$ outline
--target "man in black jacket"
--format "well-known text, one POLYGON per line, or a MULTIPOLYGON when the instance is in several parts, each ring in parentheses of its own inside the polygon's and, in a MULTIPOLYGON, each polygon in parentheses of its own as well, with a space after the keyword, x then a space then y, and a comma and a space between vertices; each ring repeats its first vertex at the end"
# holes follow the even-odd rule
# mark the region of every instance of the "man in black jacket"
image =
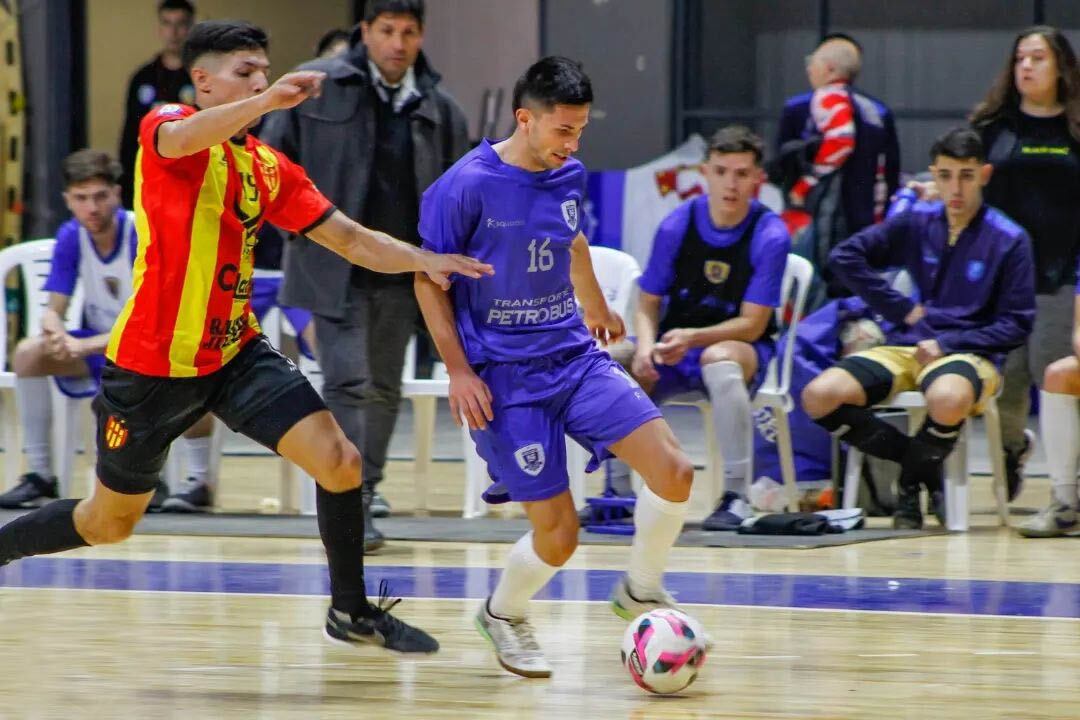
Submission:
POLYGON ((138 69, 130 79, 126 96, 125 120, 121 136, 119 156, 123 171, 121 178, 121 199, 123 207, 133 208, 134 167, 138 145, 138 130, 141 119, 153 108, 168 103, 194 104, 195 92, 188 74, 182 66, 181 50, 194 21, 195 7, 189 0, 161 0, 158 5, 158 34, 162 44, 162 51, 149 62, 138 69))
MULTIPOLYGON (((424 190, 468 149, 464 114, 452 98, 438 86, 440 78, 422 54, 424 0, 377 0, 370 2, 347 55, 308 62, 302 68, 327 72, 321 96, 293 109, 268 115, 260 136, 302 165, 322 192, 344 213, 370 227, 418 245, 419 200, 424 190)), ((313 312, 319 359, 324 375, 323 398, 347 436, 362 451, 369 510, 389 509, 375 491, 383 476, 388 444, 397 416, 404 351, 419 318, 411 276, 380 276, 351 266, 321 246, 299 235, 286 245, 280 303, 313 312)), ((365 526, 368 549, 376 549, 384 542, 368 516, 365 526)))

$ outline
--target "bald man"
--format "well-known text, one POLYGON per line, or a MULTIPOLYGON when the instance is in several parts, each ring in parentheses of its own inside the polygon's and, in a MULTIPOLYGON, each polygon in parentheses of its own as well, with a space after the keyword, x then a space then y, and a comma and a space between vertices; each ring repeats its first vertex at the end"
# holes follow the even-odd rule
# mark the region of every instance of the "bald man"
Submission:
MULTIPOLYGON (((899 149, 892 111, 883 103, 852 87, 862 65, 862 49, 852 37, 834 33, 826 37, 807 58, 806 73, 813 91, 789 99, 782 113, 776 153, 784 168, 782 181, 790 206, 803 208, 812 215, 816 240, 813 257, 819 270, 824 269, 828 254, 835 245, 855 232, 882 219, 887 200, 898 188, 899 149)), ((829 295, 846 295, 846 290, 829 281, 829 295)))

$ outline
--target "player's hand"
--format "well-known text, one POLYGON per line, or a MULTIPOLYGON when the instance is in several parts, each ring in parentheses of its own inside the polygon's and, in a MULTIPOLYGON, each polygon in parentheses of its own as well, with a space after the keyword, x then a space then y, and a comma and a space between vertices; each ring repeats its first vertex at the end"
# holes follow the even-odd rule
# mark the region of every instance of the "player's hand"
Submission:
POLYGON ((584 314, 584 321, 592 337, 598 340, 603 346, 620 341, 626 334, 625 325, 620 315, 606 307, 600 312, 591 312, 586 310, 584 314))
POLYGON ((916 346, 915 358, 920 366, 925 366, 934 361, 944 356, 944 354, 937 341, 933 339, 920 341, 916 346))
POLYGON ((85 343, 82 339, 74 337, 66 333, 63 339, 64 352, 67 359, 78 359, 86 357, 88 353, 85 343))
POLYGON ((904 317, 904 322, 908 327, 913 326, 925 317, 926 313, 925 307, 921 304, 916 304, 908 314, 904 317))
POLYGON ((319 96, 326 73, 318 71, 296 71, 282 76, 262 93, 263 100, 268 106, 267 110, 287 109, 294 107, 309 98, 319 96))
POLYGON ((631 371, 635 378, 649 382, 655 382, 659 380, 659 375, 652 358, 653 349, 649 348, 646 352, 636 352, 633 358, 631 366, 631 371))
POLYGON ((463 255, 455 254, 425 253, 423 270, 432 281, 445 291, 450 287, 450 275, 458 274, 475 279, 495 274, 493 266, 463 255))
POLYGON ((45 332, 43 335, 45 350, 48 356, 53 359, 59 361, 65 361, 71 358, 69 340, 75 340, 65 332, 45 332))
POLYGON ((691 342, 692 338, 691 331, 687 329, 675 328, 664 333, 654 348, 654 353, 660 364, 669 365, 674 365, 680 362, 691 348, 691 342))
POLYGON ((931 180, 926 182, 912 181, 908 183, 906 187, 915 191, 919 200, 928 202, 937 200, 941 197, 940 192, 935 182, 931 180))
POLYGON ((471 369, 449 375, 449 403, 451 414, 458 427, 465 421, 470 429, 483 431, 494 418, 492 407, 492 395, 489 388, 471 369))

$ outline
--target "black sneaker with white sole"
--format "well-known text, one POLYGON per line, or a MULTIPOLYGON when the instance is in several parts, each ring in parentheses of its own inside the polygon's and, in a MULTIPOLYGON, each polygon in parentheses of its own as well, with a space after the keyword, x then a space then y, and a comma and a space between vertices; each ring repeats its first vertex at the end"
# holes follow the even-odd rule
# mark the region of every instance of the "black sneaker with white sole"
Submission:
POLYGON ((202 513, 209 512, 213 505, 213 491, 207 483, 193 478, 188 478, 184 483, 184 489, 180 492, 169 496, 162 505, 162 512, 189 513, 202 513))
POLYGON ((31 472, 20 476, 17 486, 0 495, 0 508, 7 509, 33 508, 38 507, 58 498, 58 483, 55 477, 43 477, 37 473, 31 472))
POLYGON ((370 617, 354 617, 330 607, 323 633, 330 642, 355 649, 370 645, 381 647, 401 653, 436 653, 439 649, 439 643, 431 635, 393 616, 390 612, 402 599, 390 599, 388 583, 384 580, 380 584, 380 599, 372 608, 373 612, 370 617))

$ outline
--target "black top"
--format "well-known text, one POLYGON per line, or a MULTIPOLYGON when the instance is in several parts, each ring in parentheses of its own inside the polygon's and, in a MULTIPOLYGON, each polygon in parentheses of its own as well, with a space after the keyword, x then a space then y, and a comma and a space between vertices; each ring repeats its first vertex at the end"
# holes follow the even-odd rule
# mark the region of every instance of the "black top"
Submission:
POLYGON ((1019 113, 1012 119, 999 119, 981 128, 990 161, 995 168, 985 192, 986 201, 1004 212, 1029 232, 1033 243, 1037 294, 1052 294, 1061 287, 1075 283, 1077 256, 1080 251, 1080 145, 1070 136, 1064 115, 1042 118, 1019 113))
MULTIPOLYGON (((752 215, 740 239, 729 246, 717 247, 706 243, 702 238, 694 221, 690 222, 675 261, 674 283, 668 294, 668 304, 659 328, 660 335, 673 328, 700 328, 714 325, 739 315, 742 302, 753 273, 750 250, 756 226, 766 211, 760 207, 751 211, 752 215)), ((766 336, 774 330, 772 314, 766 336)))
POLYGON ((120 142, 120 161, 124 172, 121 182, 124 207, 132 207, 135 159, 138 147, 138 130, 141 119, 152 109, 162 104, 179 102, 193 105, 195 100, 194 88, 186 71, 182 69, 172 70, 164 66, 159 54, 150 62, 138 69, 130 80, 127 93, 125 119, 120 142))
MULTIPOLYGON (((419 203, 415 173, 410 113, 411 107, 420 98, 415 98, 405 105, 400 112, 395 112, 391 104, 396 90, 391 88, 388 94, 390 103, 377 98, 374 103, 376 119, 376 132, 374 154, 361 223, 366 226, 418 246, 422 243, 418 231, 419 203)), ((369 287, 395 283, 412 283, 412 273, 389 275, 373 272, 355 265, 351 278, 354 286, 369 287)))

